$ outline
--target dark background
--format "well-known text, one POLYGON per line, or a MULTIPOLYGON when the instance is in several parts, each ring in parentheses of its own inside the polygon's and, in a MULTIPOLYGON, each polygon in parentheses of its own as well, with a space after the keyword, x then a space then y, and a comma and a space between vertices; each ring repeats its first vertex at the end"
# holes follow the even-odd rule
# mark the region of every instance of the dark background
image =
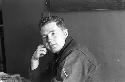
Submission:
POLYGON ((48 9, 52 11, 57 12, 63 11, 64 12, 68 12, 69 10, 76 11, 87 10, 85 11, 92 10, 102 9, 115 10, 124 10, 125 8, 125 0, 45 0, 48 1, 49 6, 48 9))
MULTIPOLYGON (((125 82, 125 10, 119 11, 121 10, 117 10, 113 11, 112 10, 108 11, 89 11, 69 12, 52 13, 52 15, 56 15, 64 17, 66 23, 70 33, 78 42, 82 44, 87 46, 92 53, 94 54, 97 59, 98 63, 101 67, 101 79, 105 82, 125 82)), ((28 75, 28 69, 30 65, 30 58, 40 41, 40 36, 38 28, 38 22, 42 12, 46 15, 48 15, 44 4, 44 0, 3 0, 3 22, 5 26, 4 28, 5 44, 6 57, 7 67, 7 72, 11 74, 13 74, 17 73, 24 77, 28 75)))

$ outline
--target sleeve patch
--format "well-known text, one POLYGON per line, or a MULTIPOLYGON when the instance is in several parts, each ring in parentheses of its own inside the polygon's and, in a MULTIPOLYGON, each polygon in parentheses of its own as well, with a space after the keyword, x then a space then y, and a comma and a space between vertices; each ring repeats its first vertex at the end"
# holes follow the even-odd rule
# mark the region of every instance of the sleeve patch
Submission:
POLYGON ((71 69, 68 69, 64 68, 63 67, 61 76, 66 79, 70 77, 71 71, 71 69))

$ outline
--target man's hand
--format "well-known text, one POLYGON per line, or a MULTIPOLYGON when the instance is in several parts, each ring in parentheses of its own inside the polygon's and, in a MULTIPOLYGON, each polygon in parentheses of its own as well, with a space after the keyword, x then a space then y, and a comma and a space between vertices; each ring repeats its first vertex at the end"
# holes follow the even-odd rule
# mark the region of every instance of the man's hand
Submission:
POLYGON ((31 70, 33 70, 37 68, 39 64, 39 58, 44 56, 45 54, 46 56, 47 51, 45 47, 43 46, 45 45, 39 45, 33 55, 31 61, 31 70))
POLYGON ((47 52, 46 47, 45 49, 44 45, 39 45, 34 53, 32 57, 32 59, 37 60, 41 57, 43 57, 47 52))

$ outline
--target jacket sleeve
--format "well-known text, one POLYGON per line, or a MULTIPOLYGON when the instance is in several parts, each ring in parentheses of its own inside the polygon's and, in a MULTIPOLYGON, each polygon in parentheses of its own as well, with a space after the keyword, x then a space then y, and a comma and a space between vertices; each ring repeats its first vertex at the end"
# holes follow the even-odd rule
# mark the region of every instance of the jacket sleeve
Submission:
POLYGON ((49 63, 45 61, 46 62, 40 61, 40 63, 38 67, 39 68, 37 68, 34 70, 30 70, 29 73, 29 77, 31 81, 32 82, 50 82, 52 75, 51 74, 51 70, 49 65, 51 65, 49 63))
POLYGON ((38 81, 39 77, 38 79, 39 75, 39 69, 38 68, 34 70, 31 70, 29 67, 29 79, 33 82, 35 82, 37 79, 37 82, 40 82, 38 81))
POLYGON ((95 61, 91 60, 93 59, 88 57, 90 56, 86 56, 84 53, 78 52, 75 53, 70 55, 66 60, 63 69, 62 67, 61 77, 63 78, 63 82, 97 82, 93 80, 96 78, 95 77, 95 73, 97 68, 95 61))

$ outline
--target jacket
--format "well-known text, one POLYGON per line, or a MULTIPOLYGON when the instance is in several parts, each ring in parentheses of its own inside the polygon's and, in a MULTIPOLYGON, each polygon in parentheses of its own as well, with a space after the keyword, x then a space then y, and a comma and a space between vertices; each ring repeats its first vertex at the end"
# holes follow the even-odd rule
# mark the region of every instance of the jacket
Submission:
MULTIPOLYGON (((45 65, 48 65, 46 70, 48 70, 46 73, 42 72, 38 77, 37 75, 37 79, 39 77, 40 78, 44 78, 44 81, 43 79, 40 81, 38 82, 99 82, 97 74, 98 68, 96 60, 94 56, 90 53, 86 47, 81 47, 78 45, 77 44, 73 38, 69 36, 66 40, 66 42, 62 50, 58 53, 54 54, 54 56, 53 56, 51 61, 50 61, 45 65), (48 81, 46 81, 45 78, 48 79, 50 80, 48 81), (50 73, 47 73, 48 72, 50 73), (46 75, 43 75, 44 74, 46 75), (47 75, 49 76, 46 76, 47 75)), ((39 71, 40 72, 35 72, 37 73, 41 72, 39 71)), ((33 81, 36 82, 38 81, 33 81)))

